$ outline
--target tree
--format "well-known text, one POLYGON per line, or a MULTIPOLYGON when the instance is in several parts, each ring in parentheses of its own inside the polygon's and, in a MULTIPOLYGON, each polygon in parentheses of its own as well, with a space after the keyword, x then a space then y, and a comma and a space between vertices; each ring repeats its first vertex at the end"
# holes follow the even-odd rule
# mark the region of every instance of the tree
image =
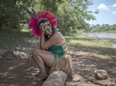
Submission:
MULTIPOLYGON (((59 25, 58 25, 60 29, 63 34, 74 33, 75 33, 80 29, 84 29, 88 27, 88 25, 85 20, 92 20, 90 19, 94 20, 95 18, 92 14, 87 12, 88 7, 91 5, 92 5, 92 1, 90 0, 80 0, 82 1, 78 0, 41 0, 41 9, 44 10, 48 10, 53 12, 57 17, 59 25)), ((98 12, 97 10, 96 14, 98 12)))
POLYGON ((88 23, 87 25, 86 20, 91 20, 92 18, 92 20, 96 18, 92 15, 93 14, 87 12, 87 10, 90 4, 91 6, 92 2, 93 1, 87 0, 80 0, 82 1, 78 0, 70 0, 66 1, 62 4, 59 6, 59 9, 57 13, 58 15, 58 20, 62 22, 59 22, 62 29, 61 28, 62 32, 66 32, 67 30, 67 34, 70 33, 75 33, 79 30, 82 29, 86 29, 88 27, 88 23))
POLYGON ((0 19, 0 29, 16 29, 20 27, 20 23, 23 22, 25 22, 27 17, 27 14, 23 11, 22 10, 22 9, 17 5, 22 4, 27 7, 30 7, 34 5, 32 2, 32 0, 9 0, 11 1, 7 0, 1 0, 0 7, 0 16, 1 14, 0 19))
MULTIPOLYGON (((0 3, 0 14, 1 12, 0 21, 0 29, 4 27, 7 28, 11 27, 12 28, 19 28, 20 30, 20 24, 24 24, 27 23, 28 15, 25 11, 18 6, 20 3, 29 9, 34 8, 36 12, 37 11, 46 10, 53 12, 57 17, 59 25, 58 25, 60 29, 63 34, 75 33, 79 30, 88 28, 88 23, 87 25, 86 20, 93 20, 96 18, 92 15, 93 14, 87 11, 89 10, 87 10, 90 5, 92 5, 92 1, 90 0, 59 0, 9 0, 11 1, 6 0, 2 0, 3 3, 0 3)), ((96 12, 97 14, 97 11, 96 12)))
POLYGON ((103 25, 98 24, 97 25, 93 25, 91 28, 91 31, 94 32, 116 32, 116 24, 111 25, 107 24, 101 24, 103 25))

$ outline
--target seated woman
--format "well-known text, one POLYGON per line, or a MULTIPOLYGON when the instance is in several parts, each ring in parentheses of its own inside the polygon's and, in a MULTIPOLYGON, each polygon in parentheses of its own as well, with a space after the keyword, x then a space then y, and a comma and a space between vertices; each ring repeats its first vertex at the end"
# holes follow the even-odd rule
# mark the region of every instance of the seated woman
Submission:
POLYGON ((49 22, 46 18, 42 18, 42 19, 38 21, 38 26, 42 34, 40 38, 40 48, 36 49, 33 50, 32 54, 32 58, 34 59, 38 66, 40 70, 40 73, 38 79, 46 79, 48 75, 47 71, 48 72, 47 70, 46 72, 45 65, 46 65, 50 67, 50 69, 49 73, 53 73, 52 72, 57 70, 64 71, 66 74, 67 72, 68 77, 70 77, 71 79, 72 73, 72 66, 70 57, 67 54, 66 56, 67 50, 67 46, 64 38, 60 32, 59 33, 58 29, 54 28, 49 22))
POLYGON ((40 48, 34 49, 32 53, 32 58, 34 59, 38 66, 40 70, 40 71, 39 75, 38 80, 46 79, 48 75, 49 74, 53 72, 54 71, 64 71, 68 76, 68 78, 71 78, 72 76, 72 65, 71 60, 72 62, 70 55, 67 54, 67 47, 66 42, 63 36, 54 25, 58 24, 57 23, 56 21, 53 21, 54 15, 52 15, 48 12, 42 12, 37 16, 40 18, 34 19, 36 18, 31 18, 30 22, 29 23, 31 29, 32 27, 34 34, 35 34, 39 36, 40 36, 40 48), (48 71, 46 69, 46 65, 47 66, 51 69, 48 71), (49 17, 49 21, 48 18, 44 17, 46 16, 49 17), (53 20, 50 21, 50 19, 51 19, 53 20))
POLYGON ((67 51, 67 48, 65 40, 61 33, 57 30, 59 29, 54 28, 49 22, 46 18, 42 18, 42 19, 38 21, 38 26, 42 34, 40 38, 40 48, 36 49, 33 50, 32 54, 32 58, 34 59, 38 66, 40 70, 40 74, 39 79, 46 79, 46 78, 48 75, 47 71, 48 72, 47 70, 46 72, 45 65, 46 65, 50 67, 50 69, 49 73, 51 73, 56 70, 58 70, 63 71, 67 73, 68 71, 68 76, 71 77, 72 75, 72 70, 71 61, 69 57, 70 56, 67 56, 65 55, 67 51))

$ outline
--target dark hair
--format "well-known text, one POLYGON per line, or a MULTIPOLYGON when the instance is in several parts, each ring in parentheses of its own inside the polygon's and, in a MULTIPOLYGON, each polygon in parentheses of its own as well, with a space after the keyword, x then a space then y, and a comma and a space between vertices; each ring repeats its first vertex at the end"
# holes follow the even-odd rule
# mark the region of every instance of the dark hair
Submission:
MULTIPOLYGON (((37 24, 38 28, 39 27, 41 23, 49 22, 48 21, 48 19, 44 18, 43 18, 39 20, 37 24)), ((52 25, 52 34, 51 37, 55 32, 54 27, 52 25)), ((48 37, 48 35, 44 34, 46 40, 50 39, 48 37)))
POLYGON ((44 23, 48 21, 46 18, 43 18, 39 20, 37 24, 38 28, 42 22, 43 23, 44 23))

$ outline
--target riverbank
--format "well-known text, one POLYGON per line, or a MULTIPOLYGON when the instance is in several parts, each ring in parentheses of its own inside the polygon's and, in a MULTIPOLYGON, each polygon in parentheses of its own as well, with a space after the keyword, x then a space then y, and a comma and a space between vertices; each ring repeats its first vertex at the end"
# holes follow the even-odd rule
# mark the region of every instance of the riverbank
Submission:
MULTIPOLYGON (((116 66, 115 68, 116 62, 116 49, 110 48, 93 47, 80 45, 79 44, 77 45, 71 45, 68 47, 68 51, 72 57, 74 72, 76 76, 77 80, 78 81, 67 81, 65 86, 115 86, 116 82, 116 66), (94 70, 98 70, 101 69, 107 71, 108 75, 108 79, 104 80, 95 80, 94 75, 94 70)), ((30 63, 25 56, 25 52, 27 54, 29 53, 26 51, 33 49, 33 48, 29 46, 30 47, 26 47, 19 50, 20 49, 16 50, 17 49, 13 50, 19 52, 19 54, 18 56, 13 58, 14 59, 0 59, 0 64, 1 62, 0 69, 0 86, 42 86, 42 84, 46 81, 42 81, 36 82, 33 80, 34 78, 32 74, 34 71, 38 69, 37 66, 33 60, 31 63, 30 63), (22 56, 21 54, 22 52, 22 56)), ((0 57, 1 55, 1 54, 8 51, 9 50, 3 49, 5 50, 0 50, 0 57)))
POLYGON ((69 36, 65 36, 66 40, 67 41, 69 45, 76 45, 80 44, 86 46, 92 46, 103 47, 112 48, 112 44, 108 41, 105 40, 105 41, 102 39, 96 36, 97 37, 91 37, 86 34, 77 34, 79 35, 69 36))
POLYGON ((83 33, 89 36, 90 37, 98 38, 99 39, 105 42, 108 42, 112 44, 112 48, 116 48, 116 33, 83 33))
POLYGON ((116 33, 84 33, 87 34, 89 36, 93 37, 97 36, 101 38, 107 38, 116 39, 116 33))
MULTIPOLYGON (((103 86, 107 85, 108 86, 109 83, 113 83, 116 82, 116 66, 115 68, 116 62, 116 49, 111 48, 106 46, 101 46, 101 42, 102 43, 101 41, 99 46, 99 41, 100 40, 91 38, 85 35, 79 34, 81 35, 75 36, 65 36, 67 42, 69 46, 68 49, 69 52, 72 57, 73 65, 75 74, 78 75, 78 81, 71 81, 66 83, 66 86, 72 86, 76 85, 85 86, 92 86, 90 85, 97 86, 103 86), (109 78, 108 79, 103 81, 95 80, 95 83, 94 80, 94 76, 93 71, 96 69, 102 69, 107 71, 108 72, 109 78)), ((29 33, 25 32, 9 32, 5 31, 7 32, 0 32, 0 64, 1 62, 0 69, 0 86, 41 86, 44 81, 36 82, 34 82, 33 77, 31 73, 36 69, 37 69, 37 65, 36 65, 33 60, 32 63, 30 63, 25 55, 25 53, 28 54, 30 54, 33 48, 39 47, 38 46, 38 38, 34 37, 29 33), (7 52, 8 51, 15 51, 19 54, 18 56, 11 59, 6 59, 2 57, 5 52, 7 52)), ((111 85, 114 86, 116 85, 111 85)))

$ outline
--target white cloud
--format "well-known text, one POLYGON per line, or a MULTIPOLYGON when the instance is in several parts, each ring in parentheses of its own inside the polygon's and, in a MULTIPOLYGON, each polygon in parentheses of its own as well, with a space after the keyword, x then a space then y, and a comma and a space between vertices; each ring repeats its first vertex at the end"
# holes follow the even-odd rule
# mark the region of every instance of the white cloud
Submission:
POLYGON ((116 7, 116 3, 112 5, 112 7, 116 7))
POLYGON ((109 10, 107 6, 104 4, 100 4, 98 7, 99 10, 109 10))
POLYGON ((113 11, 112 14, 116 15, 116 11, 113 11))

